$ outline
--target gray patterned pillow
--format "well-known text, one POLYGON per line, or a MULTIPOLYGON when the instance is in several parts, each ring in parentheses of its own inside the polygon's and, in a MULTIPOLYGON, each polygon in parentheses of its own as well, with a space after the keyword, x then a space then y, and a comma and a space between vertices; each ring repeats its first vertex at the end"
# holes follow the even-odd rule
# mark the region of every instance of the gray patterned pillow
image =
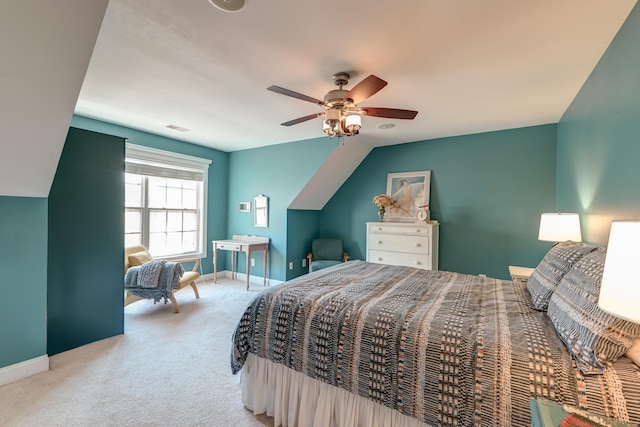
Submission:
POLYGON ((571 268, 574 264, 584 256, 597 248, 578 244, 558 244, 551 248, 529 278, 527 282, 527 288, 531 294, 533 307, 537 310, 546 311, 551 296, 563 277, 571 268))
POLYGON ((579 369, 585 374, 602 374, 609 365, 626 352, 640 335, 640 324, 632 323, 603 312, 597 305, 606 253, 603 247, 581 258, 563 278, 551 297, 547 311, 556 331, 577 363, 579 369))

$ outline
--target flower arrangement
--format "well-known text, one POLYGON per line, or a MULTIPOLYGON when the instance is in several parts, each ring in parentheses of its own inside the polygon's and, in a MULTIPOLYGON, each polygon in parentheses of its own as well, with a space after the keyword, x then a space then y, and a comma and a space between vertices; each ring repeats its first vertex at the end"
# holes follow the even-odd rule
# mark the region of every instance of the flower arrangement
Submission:
POLYGON ((385 194, 381 194, 373 197, 373 204, 379 207, 379 217, 382 222, 386 211, 386 207, 392 206, 394 202, 391 196, 385 194))
POLYGON ((389 195, 383 194, 382 194, 375 196, 373 199, 373 204, 383 209, 393 204, 393 200, 389 195))

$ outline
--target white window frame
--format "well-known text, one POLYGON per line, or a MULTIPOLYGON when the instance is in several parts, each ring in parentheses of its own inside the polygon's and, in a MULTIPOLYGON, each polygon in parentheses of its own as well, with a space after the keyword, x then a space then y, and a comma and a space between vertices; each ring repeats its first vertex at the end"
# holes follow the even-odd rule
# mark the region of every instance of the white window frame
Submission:
MULTIPOLYGON (((156 166, 183 171, 185 174, 202 173, 202 194, 201 198, 202 204, 200 211, 200 219, 201 229, 198 238, 198 247, 196 251, 192 253, 186 253, 161 257, 166 260, 185 258, 207 258, 207 226, 208 184, 208 170, 211 160, 133 144, 125 143, 125 162, 151 166, 156 166)), ((143 234, 149 232, 147 227, 145 232, 143 226, 143 234)), ((143 209, 148 209, 145 205, 143 209)))

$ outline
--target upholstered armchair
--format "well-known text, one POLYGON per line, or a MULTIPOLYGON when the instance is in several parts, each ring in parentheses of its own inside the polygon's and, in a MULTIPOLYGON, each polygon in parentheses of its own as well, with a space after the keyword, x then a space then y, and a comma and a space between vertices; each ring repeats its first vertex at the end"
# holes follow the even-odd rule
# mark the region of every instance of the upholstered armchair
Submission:
POLYGON ((345 262, 350 259, 349 255, 343 250, 343 244, 342 240, 336 239, 314 239, 312 242, 312 248, 307 256, 310 273, 318 270, 345 262))
MULTIPOLYGON (((179 308, 173 292, 175 292, 190 284, 195 294, 196 298, 199 298, 199 293, 196 285, 196 281, 200 276, 198 269, 200 260, 196 258, 192 259, 173 260, 173 262, 181 263, 184 262, 195 262, 191 271, 185 271, 180 278, 177 286, 173 288, 168 297, 173 305, 174 313, 179 313, 179 308)), ((153 258, 144 246, 138 245, 125 248, 124 259, 124 265, 125 275, 131 266, 141 266, 145 263, 153 260, 153 258)), ((142 298, 136 296, 128 291, 125 296, 125 305, 142 298)))

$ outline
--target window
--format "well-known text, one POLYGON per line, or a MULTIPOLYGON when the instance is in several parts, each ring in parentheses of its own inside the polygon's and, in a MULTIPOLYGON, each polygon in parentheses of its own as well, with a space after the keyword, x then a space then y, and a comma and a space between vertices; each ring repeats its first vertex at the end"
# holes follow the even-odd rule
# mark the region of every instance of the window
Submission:
POLYGON ((206 257, 206 195, 208 167, 212 161, 130 144, 126 144, 125 178, 125 246, 143 244, 154 257, 170 258, 175 257, 193 256, 201 258, 206 257))

